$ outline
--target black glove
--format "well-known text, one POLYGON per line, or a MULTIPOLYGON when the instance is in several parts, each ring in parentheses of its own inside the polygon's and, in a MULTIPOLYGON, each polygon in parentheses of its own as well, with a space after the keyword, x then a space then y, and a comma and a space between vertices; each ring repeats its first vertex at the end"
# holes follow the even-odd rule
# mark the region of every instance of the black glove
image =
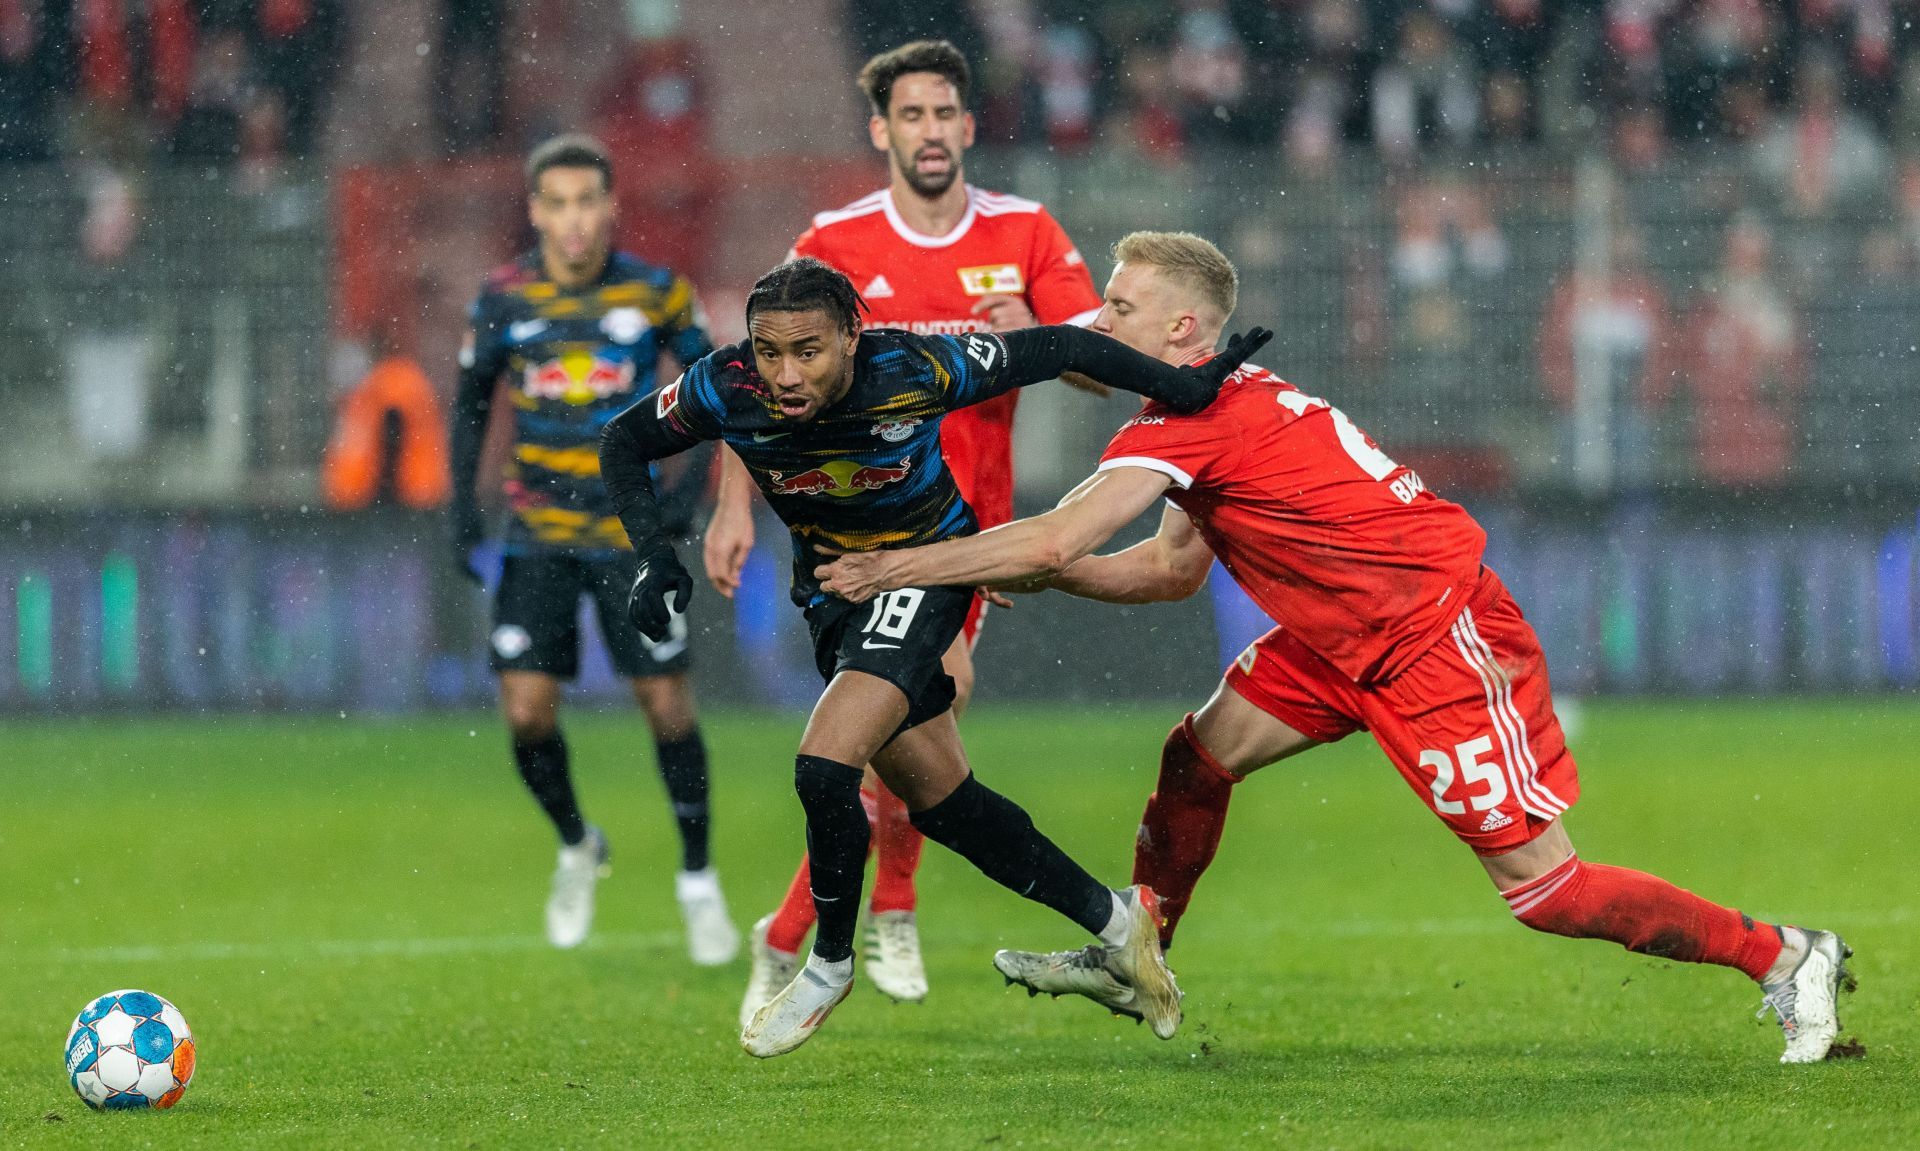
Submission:
POLYGON ((1229 339, 1224 349, 1205 363, 1181 368, 1180 372, 1192 384, 1191 395, 1182 395, 1180 403, 1167 402, 1169 406, 1182 414, 1192 414, 1202 410, 1211 404, 1226 380, 1248 359, 1274 337, 1272 330, 1256 327, 1243 334, 1236 334, 1229 339))
POLYGON ((461 576, 477 586, 484 586, 484 579, 473 563, 473 551, 486 537, 485 519, 476 506, 456 503, 452 510, 452 556, 456 568, 461 576))
POLYGON ((627 603, 628 620, 649 640, 658 643, 669 639, 671 608, 684 612, 693 591, 693 580, 678 558, 670 544, 661 540, 639 556, 640 566, 627 603))

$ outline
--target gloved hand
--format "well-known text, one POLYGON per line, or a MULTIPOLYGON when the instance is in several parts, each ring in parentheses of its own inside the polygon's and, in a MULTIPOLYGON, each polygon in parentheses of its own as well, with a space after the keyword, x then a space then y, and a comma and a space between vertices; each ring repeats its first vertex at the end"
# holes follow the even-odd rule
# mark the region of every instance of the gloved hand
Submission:
POLYGON ((693 579, 678 559, 670 543, 662 539, 641 554, 639 570, 629 596, 627 607, 628 620, 649 640, 656 643, 667 641, 670 633, 670 618, 673 610, 685 611, 693 590, 693 579))
POLYGON ((1202 410, 1212 403, 1226 380, 1248 359, 1271 339, 1274 333, 1266 328, 1256 327, 1245 333, 1232 336, 1222 351, 1203 364, 1184 367, 1180 371, 1192 386, 1177 404, 1170 401, 1168 405, 1182 414, 1191 414, 1202 410))
POLYGON ((460 574, 476 586, 484 586, 484 578, 474 563, 473 550, 487 537, 485 520, 478 508, 472 505, 456 503, 451 512, 452 520, 451 548, 454 565, 460 574))

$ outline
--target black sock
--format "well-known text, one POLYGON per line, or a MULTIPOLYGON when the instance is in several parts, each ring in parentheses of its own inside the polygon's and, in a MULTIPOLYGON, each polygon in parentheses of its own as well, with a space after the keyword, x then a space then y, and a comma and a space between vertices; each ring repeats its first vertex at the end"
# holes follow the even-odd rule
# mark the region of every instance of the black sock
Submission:
POLYGON ((568 750, 563 737, 557 729, 547 737, 531 740, 513 739, 513 754, 521 776, 534 797, 552 821, 564 845, 578 845, 585 837, 585 824, 576 800, 570 777, 568 750))
POLYGON ((947 799, 910 817, 913 824, 924 835, 966 858, 988 877, 1020 895, 1058 911, 1096 935, 1106 926, 1112 914, 1113 894, 1035 828, 1028 814, 1016 803, 981 784, 971 774, 947 799))
POLYGON ((805 754, 796 756, 795 786, 806 814, 812 893, 818 918, 813 953, 825 962, 851 960, 870 833, 867 817, 859 796, 862 769, 805 754))
POLYGON ((709 783, 706 753, 699 729, 677 739, 656 742, 658 767, 678 825, 682 844, 682 870, 701 871, 709 864, 709 783))

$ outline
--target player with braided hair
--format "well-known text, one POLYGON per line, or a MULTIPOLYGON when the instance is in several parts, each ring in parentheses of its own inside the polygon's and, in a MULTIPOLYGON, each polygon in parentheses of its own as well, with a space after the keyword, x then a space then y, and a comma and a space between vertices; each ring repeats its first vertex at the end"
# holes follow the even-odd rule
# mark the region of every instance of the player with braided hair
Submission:
POLYGON ((958 634, 975 590, 970 586, 906 587, 861 607, 821 592, 812 570, 827 555, 937 542, 976 533, 978 521, 941 457, 940 425, 948 413, 1071 370, 1190 412, 1206 407, 1233 368, 1271 335, 1257 330, 1202 367, 1173 367, 1084 329, 1064 325, 954 337, 860 328, 858 297, 844 275, 804 257, 769 272, 748 296, 746 343, 719 349, 617 417, 602 436, 601 464, 615 507, 641 561, 628 612, 643 635, 661 635, 694 586, 662 527, 649 465, 704 440, 724 440, 789 530, 794 556, 792 600, 805 611, 825 687, 799 744, 794 778, 804 811, 818 930, 808 962, 743 1028, 742 1045, 759 1058, 787 1053, 805 1042, 852 987, 854 935, 870 831, 859 796, 864 763, 905 803, 919 832, 959 853, 999 883, 1072 919, 1110 947, 1157 1035, 1171 1037, 1179 1021, 1179 994, 1159 952, 1156 899, 1146 886, 1116 892, 1099 883, 1039 831, 1020 806, 982 784, 971 772, 953 716, 954 683, 940 659, 958 634))

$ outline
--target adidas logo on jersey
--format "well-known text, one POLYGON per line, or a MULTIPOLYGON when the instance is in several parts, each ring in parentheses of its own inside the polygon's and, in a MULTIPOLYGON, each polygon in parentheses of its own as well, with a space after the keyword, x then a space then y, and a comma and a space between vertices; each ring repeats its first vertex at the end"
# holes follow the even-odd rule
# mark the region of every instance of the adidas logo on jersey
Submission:
POLYGON ((1498 830, 1511 824, 1514 819, 1496 808, 1488 811, 1487 817, 1480 826, 1479 830, 1484 833, 1498 830))
POLYGON ((884 274, 878 274, 863 290, 862 295, 869 299, 892 298, 895 293, 884 274))

